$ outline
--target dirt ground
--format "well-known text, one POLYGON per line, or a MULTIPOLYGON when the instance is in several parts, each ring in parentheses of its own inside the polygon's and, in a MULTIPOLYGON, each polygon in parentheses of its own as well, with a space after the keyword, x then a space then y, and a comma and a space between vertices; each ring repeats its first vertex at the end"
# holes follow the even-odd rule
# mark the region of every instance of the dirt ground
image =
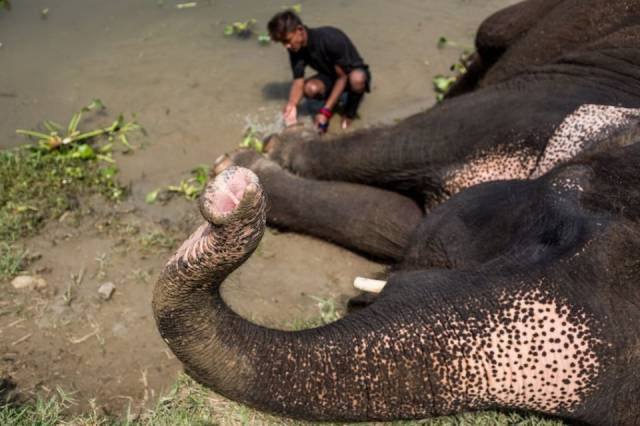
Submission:
MULTIPOLYGON (((94 406, 101 412, 118 415, 131 407, 134 411, 149 407, 171 386, 181 367, 157 333, 150 306, 152 288, 163 265, 174 249, 200 221, 195 203, 177 199, 159 209, 127 202, 111 207, 97 198, 86 201, 81 209, 47 225, 41 235, 30 240, 26 244, 32 256, 39 257, 29 268, 29 272, 44 279, 46 288, 17 290, 5 282, 0 302, 0 376, 9 376, 17 383, 19 393, 26 397, 54 395, 58 386, 78 400, 74 410, 82 411, 94 406), (112 283, 116 290, 108 301, 97 292, 103 283, 112 283)), ((352 282, 356 275, 373 276, 382 272, 383 267, 342 249, 312 238, 269 230, 254 256, 228 279, 223 288, 223 296, 242 315, 260 324, 284 328, 292 326, 296 321, 319 316, 318 298, 335 300, 340 308, 353 293, 352 282)))

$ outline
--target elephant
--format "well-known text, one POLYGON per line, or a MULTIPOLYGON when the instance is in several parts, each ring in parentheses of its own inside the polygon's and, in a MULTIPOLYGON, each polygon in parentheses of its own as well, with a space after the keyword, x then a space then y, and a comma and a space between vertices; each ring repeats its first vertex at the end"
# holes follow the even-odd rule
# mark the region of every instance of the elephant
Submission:
POLYGON ((477 53, 467 72, 443 103, 393 125, 360 130, 327 140, 284 133, 268 139, 265 155, 245 150, 221 157, 198 203, 205 222, 186 240, 166 265, 154 289, 152 306, 160 334, 194 379, 232 399, 269 412, 306 420, 343 421, 415 419, 490 408, 530 411, 596 425, 640 425, 640 207, 640 2, 616 0, 527 0, 496 13, 482 23, 476 37, 477 53), (373 303, 323 327, 293 332, 260 327, 232 312, 218 292, 225 277, 246 260, 258 244, 266 223, 317 236, 392 264, 387 284, 373 303))

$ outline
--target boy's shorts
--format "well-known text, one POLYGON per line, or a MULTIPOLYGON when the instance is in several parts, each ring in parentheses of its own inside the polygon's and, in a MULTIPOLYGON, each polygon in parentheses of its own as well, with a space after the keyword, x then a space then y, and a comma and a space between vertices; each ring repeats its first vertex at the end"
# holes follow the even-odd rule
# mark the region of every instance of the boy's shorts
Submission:
MULTIPOLYGON (((325 87, 324 93, 321 100, 326 100, 330 95, 336 80, 334 77, 321 73, 317 73, 309 78, 308 80, 315 79, 322 81, 325 87)), ((360 69, 364 71, 366 76, 365 88, 365 92, 368 93, 370 92, 371 82, 371 73, 368 67, 362 67, 360 68, 354 68, 356 69, 360 69)), ((344 92, 350 92, 350 85, 348 81, 347 86, 344 92)))

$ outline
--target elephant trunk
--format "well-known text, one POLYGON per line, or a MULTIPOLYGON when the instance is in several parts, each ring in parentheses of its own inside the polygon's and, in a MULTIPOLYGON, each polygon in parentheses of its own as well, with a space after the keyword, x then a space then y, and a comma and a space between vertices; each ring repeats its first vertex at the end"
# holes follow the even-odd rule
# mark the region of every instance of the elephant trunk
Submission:
POLYGON ((219 389, 221 393, 230 393, 241 383, 230 373, 246 371, 246 368, 237 368, 242 359, 225 343, 225 335, 234 327, 231 323, 241 321, 224 303, 219 296, 219 286, 228 275, 248 258, 257 246, 263 234, 265 225, 265 199, 257 178, 251 171, 233 167, 208 184, 200 201, 200 210, 206 221, 182 245, 166 265, 154 289, 152 307, 160 334, 171 349, 184 364, 189 374, 197 380, 219 389))
POLYGON ((218 288, 226 276, 245 261, 258 244, 265 227, 265 206, 264 195, 255 175, 247 169, 232 167, 223 172, 207 185, 200 204, 202 214, 208 220, 180 248, 167 264, 154 289, 153 310, 161 336, 185 367, 186 372, 197 381, 230 398, 263 410, 294 417, 318 420, 355 420, 424 417, 424 401, 429 401, 429 380, 416 380, 410 366, 413 356, 409 346, 395 343, 382 319, 371 322, 367 317, 357 313, 322 328, 291 332, 270 329, 253 324, 234 313, 221 298, 218 288), (400 397, 407 389, 421 404, 414 404, 400 397))

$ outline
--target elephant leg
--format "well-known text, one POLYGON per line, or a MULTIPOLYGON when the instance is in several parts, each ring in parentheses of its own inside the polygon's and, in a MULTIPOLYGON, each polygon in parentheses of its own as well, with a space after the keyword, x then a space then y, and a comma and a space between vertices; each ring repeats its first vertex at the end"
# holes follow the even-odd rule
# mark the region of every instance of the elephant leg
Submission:
POLYGON ((476 53, 470 57, 466 70, 446 94, 447 99, 456 96, 473 91, 486 73, 500 58, 509 47, 516 42, 558 4, 564 0, 528 0, 513 5, 497 12, 486 19, 479 28, 475 39, 476 53))
POLYGON ((407 197, 391 192, 362 185, 342 182, 320 181, 299 177, 283 169, 275 163, 253 151, 238 151, 225 160, 217 162, 216 172, 220 172, 228 165, 233 164, 248 168, 258 175, 267 195, 268 200, 267 221, 271 225, 293 231, 312 235, 377 258, 396 262, 400 260, 412 232, 423 218, 423 213, 414 201, 407 197))
MULTIPOLYGON (((296 175, 314 179, 358 183, 408 194, 414 197, 422 196, 428 209, 464 189, 483 182, 516 179, 528 179, 545 163, 557 157, 563 162, 606 139, 606 134, 619 133, 638 122, 637 98, 621 90, 617 91, 604 84, 601 88, 589 83, 586 73, 584 81, 570 76, 547 75, 532 80, 525 76, 500 86, 477 91, 445 101, 437 107, 410 117, 393 126, 365 129, 327 140, 294 141, 288 138, 273 137, 266 146, 268 157, 296 175), (610 104, 616 98, 623 107, 610 104), (559 156, 553 153, 568 153, 559 156)), ((580 71, 569 63, 567 73, 580 71)))
POLYGON ((490 16, 480 25, 476 37, 476 47, 485 64, 489 66, 496 62, 505 50, 536 24, 556 6, 564 0, 527 0, 503 9, 490 16))

